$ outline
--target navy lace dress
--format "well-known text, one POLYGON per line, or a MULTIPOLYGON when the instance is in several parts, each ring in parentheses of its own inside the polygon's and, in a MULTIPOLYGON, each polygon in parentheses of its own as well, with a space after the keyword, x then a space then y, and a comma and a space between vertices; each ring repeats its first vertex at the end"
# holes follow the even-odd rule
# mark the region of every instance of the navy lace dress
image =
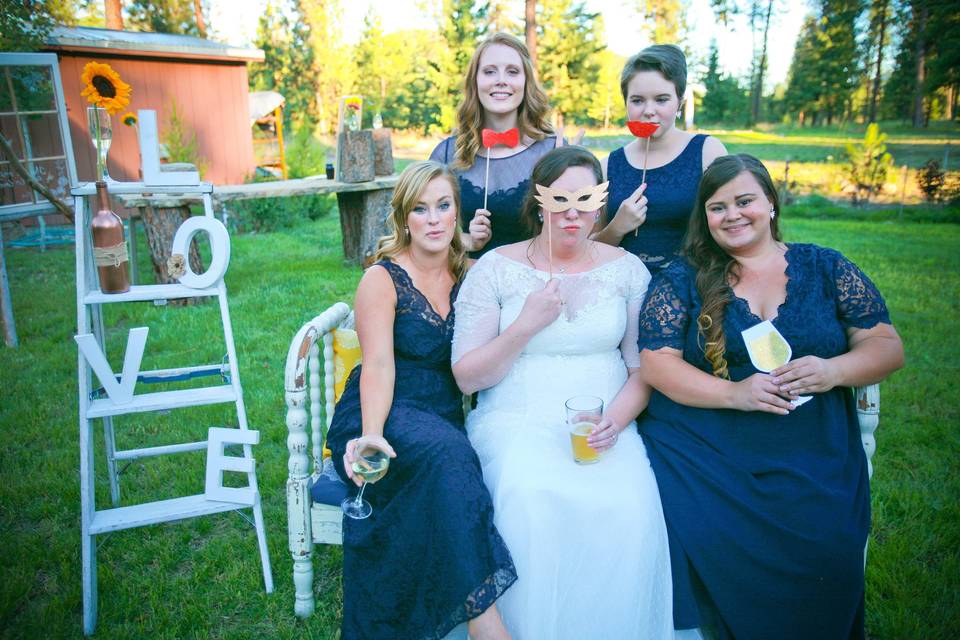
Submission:
MULTIPOLYGON (((783 416, 768 413, 696 408, 682 405, 655 391, 638 424, 657 478, 670 540, 676 628, 703 626, 714 629, 717 638, 762 639, 863 638, 864 553, 870 521, 869 481, 852 394, 849 388, 833 388, 783 416)), ((808 355, 830 358, 848 351, 846 330, 891 322, 882 297, 870 280, 852 263, 835 251, 807 244, 790 244, 786 254, 787 296, 773 322, 792 347, 794 359, 808 355)), ((685 260, 677 259, 653 280, 640 319, 640 348, 654 350, 665 347, 682 350, 684 359, 705 372, 712 372, 698 340, 696 319, 702 309, 693 269, 685 260)), ((726 356, 732 381, 740 381, 755 373, 740 332, 759 322, 746 301, 734 296, 725 313, 726 356)))
MULTIPOLYGON (((533 169, 537 161, 556 146, 556 136, 550 136, 533 144, 512 156, 490 159, 487 208, 490 212, 492 235, 487 244, 478 252, 471 253, 469 257, 476 258, 497 247, 521 241, 530 238, 530 233, 520 221, 520 213, 525 196, 529 188, 533 169)), ((475 211, 483 207, 486 158, 478 156, 472 166, 467 169, 456 169, 461 195, 461 215, 463 231, 467 232, 475 211)), ((441 142, 432 153, 429 159, 445 164, 454 163, 456 139, 453 135, 441 142)))
MULTIPOLYGON (((400 265, 385 260, 377 263, 389 271, 397 292, 397 310, 394 328, 396 376, 393 401, 384 429, 384 436, 397 453, 385 477, 365 490, 364 496, 373 506, 373 515, 361 521, 344 517, 343 620, 341 637, 345 640, 442 638, 454 627, 484 612, 517 579, 511 557, 493 522, 493 507, 478 460, 463 429, 462 396, 451 373, 450 353, 454 324, 453 303, 459 284, 451 292, 451 311, 446 319, 439 317, 400 265)), ((359 365, 352 373, 338 403, 327 439, 339 474, 347 481, 341 462, 348 441, 361 435, 359 365)))
MULTIPOLYGON (((647 170, 647 187, 645 194, 648 200, 647 218, 638 233, 630 232, 621 239, 620 246, 639 257, 653 276, 675 257, 687 228, 688 220, 695 203, 697 190, 702 173, 702 148, 707 135, 697 133, 688 143, 679 156, 664 166, 647 170)), ((615 214, 622 202, 641 185, 642 169, 633 166, 627 160, 623 147, 610 153, 607 165, 609 188, 608 211, 611 217, 615 214)))

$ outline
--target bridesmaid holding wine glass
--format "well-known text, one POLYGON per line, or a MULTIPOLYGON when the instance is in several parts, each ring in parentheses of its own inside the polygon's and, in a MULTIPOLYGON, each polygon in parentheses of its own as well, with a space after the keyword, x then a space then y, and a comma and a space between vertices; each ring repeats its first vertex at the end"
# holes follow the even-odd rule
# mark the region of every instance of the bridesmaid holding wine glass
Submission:
POLYGON ((459 194, 456 179, 442 164, 428 161, 411 164, 401 175, 392 200, 391 234, 381 239, 375 264, 366 271, 356 292, 355 321, 364 361, 350 375, 335 412, 327 438, 337 471, 346 482, 375 482, 359 500, 347 498, 343 528, 343 616, 341 639, 441 638, 464 621, 474 639, 499 640, 510 638, 499 617, 496 601, 517 578, 512 559, 493 522, 493 505, 482 476, 479 461, 465 434, 461 394, 451 372, 450 357, 455 314, 453 306, 465 268, 464 249, 458 231, 459 194))

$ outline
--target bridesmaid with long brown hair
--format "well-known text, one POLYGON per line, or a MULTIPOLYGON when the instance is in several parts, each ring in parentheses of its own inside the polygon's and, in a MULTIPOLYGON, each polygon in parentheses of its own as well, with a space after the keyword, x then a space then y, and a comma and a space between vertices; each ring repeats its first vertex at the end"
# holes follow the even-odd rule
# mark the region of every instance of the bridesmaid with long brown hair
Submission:
POLYGON ((864 638, 864 550, 871 519, 867 466, 850 388, 878 382, 903 365, 904 350, 879 291, 861 269, 835 250, 814 245, 783 242, 778 226, 782 212, 771 176, 757 159, 744 154, 717 158, 703 175, 681 256, 654 277, 640 319, 641 373, 654 390, 646 411, 637 422, 659 485, 670 541, 676 628, 702 627, 709 638, 864 638), (773 327, 792 349, 792 360, 768 373, 757 372, 742 332, 753 327, 770 335, 773 327))

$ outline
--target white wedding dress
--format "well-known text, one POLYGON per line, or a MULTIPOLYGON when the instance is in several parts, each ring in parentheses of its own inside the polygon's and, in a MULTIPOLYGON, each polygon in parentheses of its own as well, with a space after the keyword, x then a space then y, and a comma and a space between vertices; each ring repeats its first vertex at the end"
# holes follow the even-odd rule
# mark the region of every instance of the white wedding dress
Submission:
MULTIPOLYGON (((467 431, 482 464, 485 481, 493 498, 496 524, 513 557, 519 579, 496 603, 514 640, 589 639, 664 639, 673 637, 671 580, 667 536, 656 482, 634 422, 622 432, 616 445, 604 454, 598 463, 580 466, 573 461, 564 407, 567 397, 586 394, 602 397, 607 408, 627 379, 627 366, 638 367, 638 312, 651 276, 637 257, 628 253, 580 275, 556 275, 561 281, 557 294, 566 302, 560 317, 534 337, 499 384, 480 392, 477 405, 467 418, 467 431)), ((457 298, 452 361, 495 338, 518 317, 528 294, 544 287, 549 275, 492 251, 484 255, 468 273, 457 298)))

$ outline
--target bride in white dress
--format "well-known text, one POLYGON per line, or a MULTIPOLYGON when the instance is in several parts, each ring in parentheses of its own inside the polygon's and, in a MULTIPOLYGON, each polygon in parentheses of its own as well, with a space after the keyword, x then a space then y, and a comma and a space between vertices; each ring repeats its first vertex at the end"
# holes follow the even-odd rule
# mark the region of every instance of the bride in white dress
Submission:
POLYGON ((624 251, 589 239, 600 212, 601 166, 587 150, 566 146, 547 154, 534 168, 532 184, 551 187, 542 207, 529 197, 522 213, 538 229, 533 239, 489 251, 470 270, 457 299, 452 369, 463 392, 479 392, 478 403, 467 419, 468 435, 478 454, 494 502, 495 522, 513 557, 519 579, 497 602, 503 619, 514 640, 673 638, 671 579, 667 537, 656 482, 633 419, 646 405, 650 391, 639 379, 638 314, 651 275, 638 258, 624 251), (590 440, 603 453, 598 463, 580 466, 574 462, 563 406, 569 397, 587 394, 603 398, 605 414, 590 440))

